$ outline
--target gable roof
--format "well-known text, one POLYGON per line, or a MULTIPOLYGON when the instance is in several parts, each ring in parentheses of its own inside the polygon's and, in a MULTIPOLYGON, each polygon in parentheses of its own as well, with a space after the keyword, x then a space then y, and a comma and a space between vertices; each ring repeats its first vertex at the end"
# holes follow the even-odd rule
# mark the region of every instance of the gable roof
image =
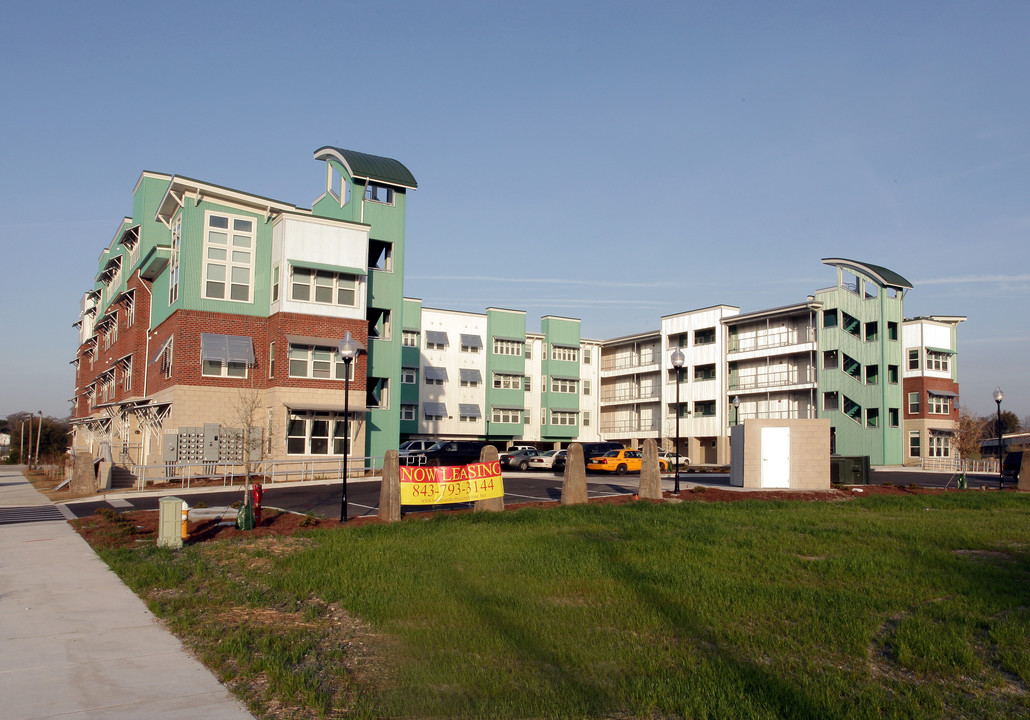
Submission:
POLYGON ((377 181, 390 185, 414 189, 417 189, 417 182, 411 172, 401 163, 394 159, 354 151, 330 146, 325 146, 315 151, 314 156, 315 160, 324 160, 335 159, 342 163, 353 178, 377 181))

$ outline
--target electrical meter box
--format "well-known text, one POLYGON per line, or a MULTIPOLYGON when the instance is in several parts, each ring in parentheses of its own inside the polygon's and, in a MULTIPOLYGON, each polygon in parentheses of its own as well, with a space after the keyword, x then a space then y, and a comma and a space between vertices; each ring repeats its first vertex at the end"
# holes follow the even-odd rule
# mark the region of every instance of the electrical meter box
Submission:
POLYGON ((181 498, 173 497, 162 497, 159 501, 159 524, 157 546, 178 549, 183 547, 182 536, 182 517, 184 502, 181 498))

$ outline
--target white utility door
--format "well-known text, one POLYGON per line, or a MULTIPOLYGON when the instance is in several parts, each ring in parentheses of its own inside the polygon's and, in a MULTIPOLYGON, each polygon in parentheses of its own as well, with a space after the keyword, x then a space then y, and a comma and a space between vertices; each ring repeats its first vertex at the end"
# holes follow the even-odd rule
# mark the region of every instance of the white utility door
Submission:
POLYGON ((761 488, 790 488, 790 427, 766 427, 761 429, 761 488))

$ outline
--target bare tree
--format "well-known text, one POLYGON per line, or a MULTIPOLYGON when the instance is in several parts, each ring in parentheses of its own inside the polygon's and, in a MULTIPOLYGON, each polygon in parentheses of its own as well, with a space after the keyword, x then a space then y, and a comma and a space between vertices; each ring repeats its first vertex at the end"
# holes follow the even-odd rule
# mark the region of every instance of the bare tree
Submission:
POLYGON ((982 440, 988 435, 989 430, 993 427, 993 423, 976 415, 964 406, 960 406, 958 415, 958 419, 955 430, 955 445, 961 459, 975 459, 980 457, 982 440))
POLYGON ((251 484, 256 466, 263 462, 268 454, 269 444, 265 443, 262 427, 262 412, 264 405, 262 393, 253 387, 239 390, 231 406, 231 423, 242 430, 242 463, 244 475, 245 504, 249 504, 251 495, 251 484))

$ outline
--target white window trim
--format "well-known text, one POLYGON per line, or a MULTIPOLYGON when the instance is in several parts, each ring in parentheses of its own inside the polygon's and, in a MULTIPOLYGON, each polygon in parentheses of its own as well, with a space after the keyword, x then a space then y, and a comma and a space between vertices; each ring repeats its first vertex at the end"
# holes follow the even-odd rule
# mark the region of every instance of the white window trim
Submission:
POLYGON ((201 270, 201 295, 202 299, 247 304, 255 304, 255 284, 254 279, 257 249, 257 218, 245 215, 236 215, 226 212, 207 210, 204 216, 201 270), (212 265, 222 265, 225 269, 225 277, 223 283, 225 292, 223 297, 208 295, 208 268, 212 265), (240 284, 232 281, 232 269, 246 267, 248 274, 248 296, 246 300, 232 298, 232 286, 240 284), (233 262, 233 235, 248 236, 252 242, 246 250, 250 255, 250 262, 246 264, 233 262), (211 228, 210 219, 214 216, 228 218, 228 226, 225 230, 226 238, 226 246, 209 242, 209 235, 212 230, 219 231, 221 228, 211 228), (220 248, 226 251, 225 261, 211 260, 208 257, 209 248, 220 248), (253 229, 249 232, 237 231, 234 227, 236 219, 251 222, 253 229))

